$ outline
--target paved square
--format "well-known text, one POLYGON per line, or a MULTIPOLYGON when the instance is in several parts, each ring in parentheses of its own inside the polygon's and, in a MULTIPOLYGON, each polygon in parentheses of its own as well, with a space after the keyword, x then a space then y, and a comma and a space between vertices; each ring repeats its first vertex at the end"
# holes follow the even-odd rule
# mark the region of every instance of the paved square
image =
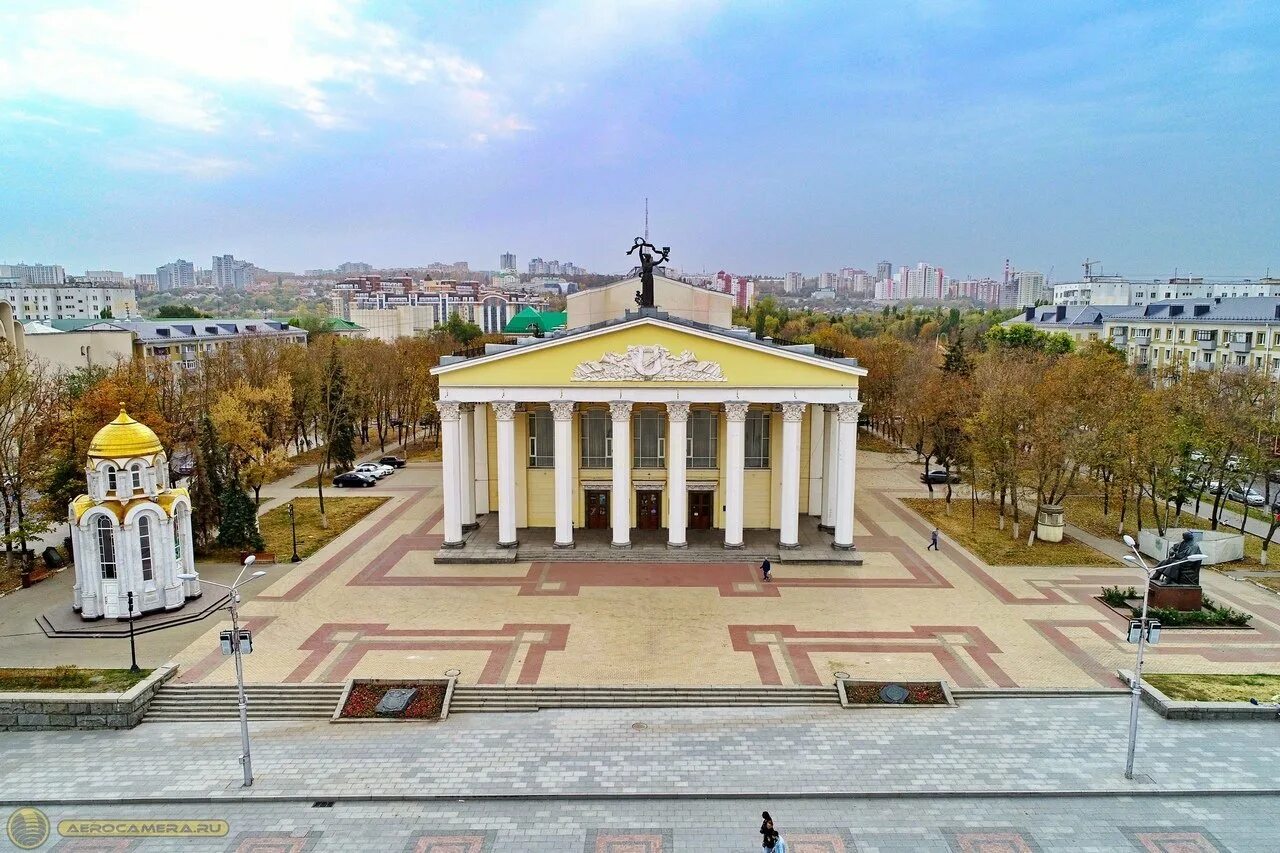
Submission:
MULTIPOLYGON (((859 462, 857 543, 864 565, 778 565, 772 583, 763 583, 755 564, 733 561, 677 564, 541 562, 500 565, 436 565, 432 558, 442 542, 439 465, 416 464, 398 473, 392 500, 351 531, 297 567, 272 567, 273 580, 242 610, 255 634, 255 653, 245 661, 248 679, 257 682, 337 682, 353 677, 426 677, 457 667, 464 683, 501 684, 777 685, 830 683, 838 670, 863 678, 945 679, 957 687, 1115 687, 1114 669, 1131 666, 1133 649, 1123 638, 1126 621, 1093 598, 1104 585, 1136 583, 1135 573, 1100 554, 1098 567, 992 567, 946 540, 940 553, 926 551, 928 527, 896 498, 919 493, 916 467, 863 451, 859 462)), ((1280 660, 1280 598, 1253 585, 1205 572, 1203 582, 1212 598, 1254 614, 1253 630, 1168 630, 1148 658, 1149 671, 1274 672, 1280 660)), ((218 625, 210 621, 204 634, 178 655, 185 682, 232 682, 232 664, 217 652, 218 625)))

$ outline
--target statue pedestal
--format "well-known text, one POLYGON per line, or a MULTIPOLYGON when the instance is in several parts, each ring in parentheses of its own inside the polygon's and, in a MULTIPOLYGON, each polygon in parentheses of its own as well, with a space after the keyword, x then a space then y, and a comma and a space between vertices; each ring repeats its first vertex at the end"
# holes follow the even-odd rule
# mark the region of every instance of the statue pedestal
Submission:
POLYGON ((1198 585, 1177 585, 1152 582, 1150 588, 1149 607, 1158 607, 1171 608, 1183 611, 1197 611, 1203 609, 1202 588, 1198 585))

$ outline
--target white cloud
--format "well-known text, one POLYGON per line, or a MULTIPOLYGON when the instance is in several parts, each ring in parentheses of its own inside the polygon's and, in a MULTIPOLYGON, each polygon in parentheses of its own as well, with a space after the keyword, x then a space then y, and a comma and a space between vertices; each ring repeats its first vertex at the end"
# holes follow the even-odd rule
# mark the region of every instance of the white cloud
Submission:
POLYGON ((217 180, 248 169, 248 164, 234 159, 211 155, 197 155, 167 148, 158 150, 139 150, 114 154, 109 158, 112 165, 124 170, 178 175, 197 180, 217 180))
POLYGON ((80 2, 29 13, 0 12, 0 101, 62 102, 127 113, 161 125, 206 132, 233 125, 247 105, 260 102, 295 110, 320 127, 342 126, 351 109, 383 87, 405 86, 435 89, 466 112, 456 118, 473 125, 508 121, 507 111, 495 106, 484 69, 444 47, 407 40, 397 29, 359 17, 359 4, 338 0, 229 0, 201 3, 166 0, 132 0, 109 11, 80 2))

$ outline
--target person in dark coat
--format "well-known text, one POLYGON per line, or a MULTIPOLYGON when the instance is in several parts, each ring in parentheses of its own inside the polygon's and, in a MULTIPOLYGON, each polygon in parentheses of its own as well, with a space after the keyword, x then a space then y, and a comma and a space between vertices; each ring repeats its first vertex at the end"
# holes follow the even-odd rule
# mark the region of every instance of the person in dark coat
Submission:
POLYGON ((930 539, 930 543, 927 550, 939 551, 939 532, 936 528, 931 532, 930 539))
POLYGON ((777 834, 774 827, 772 819, 768 811, 762 811, 762 823, 759 831, 762 836, 762 847, 768 848, 771 836, 775 838, 777 834))
POLYGON ((763 576, 763 580, 766 582, 771 582, 771 565, 769 560, 765 558, 760 566, 763 576))

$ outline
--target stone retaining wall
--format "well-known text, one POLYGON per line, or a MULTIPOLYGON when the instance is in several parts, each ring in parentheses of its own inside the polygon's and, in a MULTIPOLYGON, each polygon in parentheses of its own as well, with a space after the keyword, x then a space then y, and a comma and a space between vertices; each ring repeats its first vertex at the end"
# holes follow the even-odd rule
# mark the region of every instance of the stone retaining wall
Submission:
POLYGON ((178 665, 170 663, 156 669, 145 679, 124 693, 84 693, 62 692, 0 693, 0 731, 20 731, 74 729, 132 728, 141 722, 154 695, 161 686, 176 674, 178 665))

